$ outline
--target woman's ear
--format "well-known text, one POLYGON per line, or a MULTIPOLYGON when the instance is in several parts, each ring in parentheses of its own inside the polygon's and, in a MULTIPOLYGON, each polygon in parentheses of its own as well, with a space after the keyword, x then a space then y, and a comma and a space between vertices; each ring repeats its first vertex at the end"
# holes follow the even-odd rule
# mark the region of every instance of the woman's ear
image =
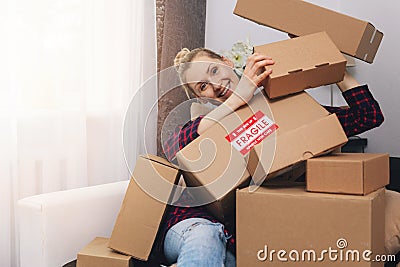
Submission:
POLYGON ((234 66, 234 64, 231 60, 224 56, 222 56, 222 60, 229 66, 233 68, 234 66))

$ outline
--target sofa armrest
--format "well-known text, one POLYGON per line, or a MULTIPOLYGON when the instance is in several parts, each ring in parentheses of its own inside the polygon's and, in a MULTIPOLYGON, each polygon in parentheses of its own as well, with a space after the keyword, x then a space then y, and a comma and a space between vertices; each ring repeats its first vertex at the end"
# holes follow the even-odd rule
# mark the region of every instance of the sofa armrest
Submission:
POLYGON ((20 266, 23 267, 33 266, 38 267, 55 267, 64 265, 67 262, 75 259, 78 252, 81 249, 97 236, 109 237, 110 236, 127 188, 129 181, 125 181, 101 185, 43 194, 25 198, 18 201, 20 250, 20 266))

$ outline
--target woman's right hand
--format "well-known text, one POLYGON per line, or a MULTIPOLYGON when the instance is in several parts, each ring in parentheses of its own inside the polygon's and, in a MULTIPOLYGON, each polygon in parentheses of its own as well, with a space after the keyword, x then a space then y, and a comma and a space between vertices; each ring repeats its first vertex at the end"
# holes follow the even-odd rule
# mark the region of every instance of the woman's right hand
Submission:
POLYGON ((274 61, 269 57, 263 54, 255 53, 248 57, 245 69, 237 87, 232 95, 233 101, 239 106, 249 102, 253 96, 255 91, 262 83, 272 73, 272 69, 268 68, 268 66, 273 65, 274 61))

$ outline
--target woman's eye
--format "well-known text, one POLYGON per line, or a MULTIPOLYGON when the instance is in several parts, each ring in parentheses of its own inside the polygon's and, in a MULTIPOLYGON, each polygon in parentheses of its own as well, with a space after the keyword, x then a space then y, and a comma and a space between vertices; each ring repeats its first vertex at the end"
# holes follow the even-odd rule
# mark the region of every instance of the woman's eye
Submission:
POLYGON ((203 91, 206 89, 207 85, 206 81, 205 83, 204 81, 200 86, 200 90, 203 91))
POLYGON ((211 74, 216 74, 218 70, 218 68, 217 67, 213 67, 211 71, 213 73, 211 74))

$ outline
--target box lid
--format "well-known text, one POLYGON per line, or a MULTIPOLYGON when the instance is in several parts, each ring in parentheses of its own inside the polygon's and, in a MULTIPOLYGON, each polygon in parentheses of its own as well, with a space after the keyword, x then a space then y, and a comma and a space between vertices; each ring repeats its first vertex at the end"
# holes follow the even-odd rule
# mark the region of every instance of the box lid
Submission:
POLYGON ((259 52, 270 56, 276 63, 270 67, 273 71, 270 76, 271 79, 282 76, 294 73, 318 68, 327 65, 341 63, 345 64, 346 60, 339 50, 330 38, 326 32, 320 32, 311 34, 291 39, 253 47, 255 52, 259 52))

